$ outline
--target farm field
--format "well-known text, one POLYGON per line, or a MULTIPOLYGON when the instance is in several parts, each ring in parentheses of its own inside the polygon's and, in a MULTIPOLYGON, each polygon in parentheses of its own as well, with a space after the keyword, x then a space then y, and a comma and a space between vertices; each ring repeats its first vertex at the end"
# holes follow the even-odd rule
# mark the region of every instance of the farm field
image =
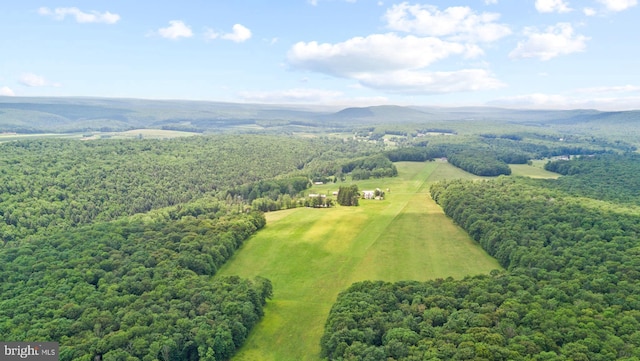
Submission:
MULTIPOLYGON (((234 360, 319 360, 319 343, 328 313, 338 294, 354 282, 364 280, 425 280, 450 277, 459 278, 469 275, 484 273, 500 268, 497 262, 472 241, 463 230, 451 222, 429 197, 428 187, 431 182, 450 177, 474 177, 443 162, 397 163, 399 176, 395 178, 376 179, 358 182, 360 190, 380 188, 390 190, 383 201, 361 200, 359 207, 335 207, 331 209, 315 209, 301 208, 267 214, 267 226, 244 244, 242 249, 224 266, 219 270, 218 275, 238 275, 242 277, 264 276, 273 282, 274 298, 266 305, 264 318, 255 328, 234 360)), ((333 185, 322 185, 311 190, 316 193, 330 192, 338 187, 333 185)))
POLYGON ((561 176, 559 174, 548 171, 543 168, 543 164, 539 162, 538 164, 534 163, 534 165, 520 164, 510 164, 509 166, 512 171, 512 175, 517 176, 521 176, 533 178, 555 179, 561 176))

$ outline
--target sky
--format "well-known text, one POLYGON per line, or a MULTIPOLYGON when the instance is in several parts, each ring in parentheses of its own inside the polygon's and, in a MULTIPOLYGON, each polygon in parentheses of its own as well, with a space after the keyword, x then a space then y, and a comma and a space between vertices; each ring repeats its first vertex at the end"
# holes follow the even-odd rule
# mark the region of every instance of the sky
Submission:
POLYGON ((390 104, 436 106, 491 106, 540 109, 567 109, 584 108, 606 110, 640 109, 640 7, 635 0, 475 0, 446 1, 308 0, 184 0, 180 1, 82 0, 4 1, 0 17, 0 97, 67 96, 221 101, 225 102, 357 106, 390 104))

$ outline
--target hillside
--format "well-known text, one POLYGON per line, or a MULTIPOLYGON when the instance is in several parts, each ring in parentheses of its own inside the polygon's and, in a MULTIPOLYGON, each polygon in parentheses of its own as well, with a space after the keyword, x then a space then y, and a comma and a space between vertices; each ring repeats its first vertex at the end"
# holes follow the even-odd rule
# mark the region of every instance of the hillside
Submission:
POLYGON ((239 124, 254 124, 259 121, 280 120, 293 121, 305 120, 324 114, 319 109, 310 110, 306 107, 296 107, 214 102, 170 100, 117 99, 99 98, 32 98, 0 97, 0 131, 8 131, 24 133, 53 132, 116 131, 144 128, 187 130, 203 132, 207 130, 223 128, 239 124))

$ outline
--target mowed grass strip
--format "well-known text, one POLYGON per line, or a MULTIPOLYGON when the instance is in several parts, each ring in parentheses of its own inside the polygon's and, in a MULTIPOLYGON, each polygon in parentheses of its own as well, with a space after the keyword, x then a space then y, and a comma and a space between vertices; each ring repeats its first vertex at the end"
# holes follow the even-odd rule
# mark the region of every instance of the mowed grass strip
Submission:
POLYGON ((509 166, 512 171, 512 175, 516 176, 520 176, 533 178, 548 179, 558 179, 561 175, 557 173, 551 172, 544 169, 542 165, 538 166, 531 165, 525 164, 510 164, 509 166))
MULTIPOLYGON (((443 214, 441 209, 429 197, 427 184, 433 177, 440 178, 439 173, 461 175, 448 163, 430 162, 426 163, 398 163, 399 177, 358 182, 360 190, 378 188, 391 190, 384 201, 361 200, 359 207, 335 207, 331 209, 314 209, 302 208, 266 214, 267 226, 248 241, 220 271, 219 275, 236 275, 251 278, 259 275, 271 279, 274 289, 274 298, 266 305, 264 318, 256 327, 234 360, 271 360, 276 361, 319 360, 319 345, 327 315, 338 294, 354 282, 362 280, 378 280, 395 281, 408 279, 425 280, 450 276, 458 278, 473 274, 487 273, 500 266, 443 214)), ((328 193, 332 186, 325 185, 320 188, 328 193)))

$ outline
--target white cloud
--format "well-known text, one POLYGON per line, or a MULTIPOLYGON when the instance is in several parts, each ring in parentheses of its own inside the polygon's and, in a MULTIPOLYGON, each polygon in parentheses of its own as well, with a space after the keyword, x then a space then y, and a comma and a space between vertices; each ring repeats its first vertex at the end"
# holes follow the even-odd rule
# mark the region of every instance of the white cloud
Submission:
POLYGON ((555 12, 560 13, 564 13, 572 11, 572 10, 564 0, 536 0, 535 5, 538 12, 545 13, 550 13, 555 12))
POLYGON ((484 4, 487 5, 494 5, 498 3, 498 0, 484 0, 484 4))
POLYGON ((597 1, 605 6, 609 11, 613 11, 617 12, 622 11, 637 5, 637 0, 597 0, 597 1))
POLYGON ((423 68, 437 61, 453 55, 461 55, 471 57, 481 54, 482 50, 475 46, 443 41, 432 37, 423 38, 412 36, 401 37, 395 34, 375 34, 364 37, 356 37, 343 42, 334 44, 311 42, 299 42, 290 49, 287 56, 289 65, 299 69, 309 70, 342 77, 351 77, 355 74, 370 72, 423 68))
POLYGON ((512 58, 538 58, 544 61, 549 60, 560 55, 564 55, 584 51, 586 47, 586 42, 589 38, 582 35, 575 34, 572 26, 568 23, 559 23, 554 26, 549 26, 544 32, 540 32, 535 28, 525 28, 524 33, 528 40, 519 42, 516 48, 508 55, 512 58))
POLYGON ((391 7, 386 11, 385 19, 390 30, 414 33, 410 35, 399 35, 398 33, 372 34, 365 37, 356 37, 337 43, 299 42, 292 46, 287 55, 287 63, 293 69, 312 71, 356 81, 358 86, 380 90, 391 93, 412 94, 433 94, 494 89, 505 86, 483 66, 447 71, 435 71, 428 69, 432 64, 455 56, 467 59, 475 58, 484 55, 484 50, 475 42, 490 42, 495 41, 511 33, 508 26, 497 23, 500 14, 484 13, 479 14, 466 7, 451 7, 441 11, 436 7, 427 5, 410 5, 405 2, 391 7))
POLYGON ((584 7, 583 12, 586 16, 595 16, 597 13, 595 9, 591 8, 585 8, 584 7))
POLYGON ((294 45, 288 52, 288 62, 291 67, 298 69, 318 72, 334 76, 356 80, 362 86, 386 91, 391 93, 422 94, 448 93, 452 92, 494 89, 504 86, 501 82, 493 77, 488 71, 481 69, 465 69, 456 71, 440 72, 427 71, 426 68, 435 62, 456 55, 469 58, 481 55, 483 50, 473 44, 463 44, 444 41, 434 37, 399 36, 392 33, 353 38, 343 42, 334 44, 311 42, 301 42, 294 45))
POLYGON ((165 28, 158 29, 158 34, 162 37, 169 39, 175 40, 183 37, 188 38, 193 36, 193 33, 189 26, 188 26, 183 22, 179 20, 173 20, 169 22, 169 26, 165 28))
POLYGON ((487 42, 493 42, 512 33, 508 25, 496 23, 500 16, 496 13, 482 13, 478 14, 468 7, 450 7, 440 11, 437 7, 429 5, 412 5, 405 2, 394 5, 388 9, 384 16, 388 28, 395 31, 400 31, 427 36, 447 37, 451 40, 457 40, 487 42))
POLYGON ((0 96, 15 96, 15 95, 14 91, 10 88, 6 86, 4 86, 0 88, 0 96))
MULTIPOLYGON (((210 39, 217 39, 219 38, 236 42, 243 42, 251 38, 252 36, 251 30, 240 24, 235 24, 232 28, 233 32, 229 33, 219 33, 211 29, 207 29, 205 33, 205 38, 210 39)), ((277 38, 271 40, 271 44, 277 42, 277 38)))
POLYGON ((50 16, 57 20, 63 20, 67 15, 75 17, 75 20, 79 23, 97 23, 114 24, 120 20, 120 15, 112 13, 108 11, 102 13, 97 11, 84 12, 75 7, 50 9, 46 7, 42 7, 38 9, 38 14, 45 16, 50 16))
POLYGON ((40 87, 45 86, 47 85, 47 81, 41 76, 31 73, 26 73, 21 75, 19 82, 24 85, 31 87, 40 87))
POLYGON ((243 42, 251 38, 252 35, 251 30, 240 24, 235 24, 232 28, 233 32, 225 34, 220 37, 223 39, 230 40, 236 42, 243 42))
POLYGON ((501 88, 504 84, 492 76, 488 71, 481 69, 464 69, 462 70, 447 72, 432 72, 410 71, 405 70, 382 73, 371 73, 363 74, 357 77, 361 84, 370 88, 379 89, 394 93, 411 94, 433 94, 485 90, 501 88))

